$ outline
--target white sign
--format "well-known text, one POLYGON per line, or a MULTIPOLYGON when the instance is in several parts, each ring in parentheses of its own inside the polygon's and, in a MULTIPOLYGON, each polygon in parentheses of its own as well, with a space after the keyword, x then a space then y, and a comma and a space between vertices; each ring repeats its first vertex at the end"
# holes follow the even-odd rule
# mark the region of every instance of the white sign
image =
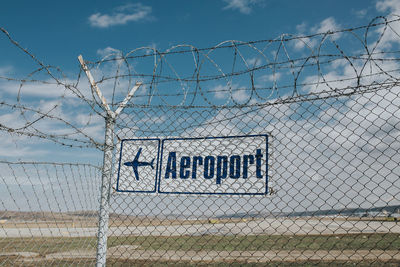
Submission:
POLYGON ((161 194, 213 194, 236 195, 264 195, 268 193, 268 135, 249 135, 243 136, 193 138, 140 139, 128 139, 121 142, 116 191, 121 192, 157 192, 161 194))
POLYGON ((133 192, 152 193, 156 192, 156 185, 158 169, 160 143, 160 139, 128 139, 121 141, 119 152, 118 171, 117 178, 116 191, 121 192, 133 192))

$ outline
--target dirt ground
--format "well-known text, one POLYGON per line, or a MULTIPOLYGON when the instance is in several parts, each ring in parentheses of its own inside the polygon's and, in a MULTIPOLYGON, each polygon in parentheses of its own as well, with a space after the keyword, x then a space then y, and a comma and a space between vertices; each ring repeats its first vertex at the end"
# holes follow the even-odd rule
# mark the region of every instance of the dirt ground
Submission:
MULTIPOLYGON (((293 262, 300 261, 362 261, 400 261, 400 251, 394 250, 291 250, 285 251, 281 250, 259 251, 185 251, 159 250, 143 250, 136 246, 124 246, 109 247, 108 251, 108 259, 129 260, 138 260, 157 261, 180 262, 184 261, 191 262, 222 262, 226 261, 264 263, 275 261, 293 262)), ((89 250, 85 251, 79 250, 74 250, 61 253, 55 253, 42 256, 36 253, 23 252, 15 253, 11 253, 7 256, 17 256, 19 262, 35 262, 55 260, 82 259, 95 259, 96 254, 94 250, 89 250)))

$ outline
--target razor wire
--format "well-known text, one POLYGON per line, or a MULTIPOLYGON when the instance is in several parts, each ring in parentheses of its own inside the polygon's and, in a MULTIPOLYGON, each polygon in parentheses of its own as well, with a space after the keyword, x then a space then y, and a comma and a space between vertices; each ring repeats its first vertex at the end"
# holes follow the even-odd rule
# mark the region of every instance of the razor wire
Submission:
MULTIPOLYGON (((329 263, 396 263, 400 262, 399 247, 400 186, 399 173, 400 124, 399 101, 400 22, 398 16, 376 18, 364 26, 301 36, 285 34, 274 39, 245 42, 230 40, 209 48, 197 48, 191 45, 178 45, 164 51, 151 47, 142 47, 126 53, 112 49, 102 60, 85 61, 112 110, 117 109, 137 82, 142 84, 119 116, 115 118, 113 172, 110 181, 109 209, 110 219, 98 218, 108 226, 107 265, 126 263, 143 265, 184 263, 190 265, 225 262, 272 264, 287 262, 324 264, 329 263), (185 194, 130 193, 117 190, 121 162, 120 150, 124 140, 155 140, 243 136, 268 134, 268 193, 262 197, 185 194)), ((21 78, 0 76, 0 82, 11 88, 0 105, 3 115, 10 111, 19 121, 4 118, 0 123, 1 132, 16 139, 30 137, 85 151, 93 148, 103 151, 106 147, 103 140, 105 112, 102 102, 80 71, 76 79, 67 78, 60 69, 45 64, 15 41, 2 29, 7 39, 38 65, 38 69, 21 78), (46 104, 38 93, 41 89, 52 96, 54 101, 46 104)), ((52 219, 81 210, 90 210, 98 203, 100 183, 98 167, 94 168, 97 179, 90 181, 90 194, 73 192, 82 182, 76 179, 70 184, 57 184, 67 199, 53 202, 53 197, 42 193, 43 189, 33 189, 34 196, 23 195, 29 210, 53 210, 52 219), (66 206, 50 208, 50 204, 62 203, 66 206), (35 207, 28 199, 35 199, 39 204, 35 207)), ((240 144, 230 140, 223 149, 214 143, 194 143, 198 153, 230 153, 230 147, 255 147, 255 143, 243 140, 240 144)), ((71 245, 60 257, 69 261, 74 254, 78 260, 94 257, 93 239, 74 241, 90 252, 73 254, 75 247, 71 245)), ((15 180, 19 179, 21 170, 28 166, 38 169, 38 162, 13 164, 7 162, 15 180)), ((6 214, 13 214, 7 207, 15 207, 21 217, 23 204, 2 202, 6 214)), ((133 175, 125 181, 127 189, 139 186, 133 175)), ((5 258, 4 265, 24 257, 17 253, 5 258)), ((150 152, 156 144, 144 145, 144 158, 151 158, 150 152)), ((138 151, 132 150, 126 157, 132 159, 138 151)), ((6 187, 5 192, 16 192, 12 187, 6 187)), ((53 172, 61 166, 50 164, 53 172)), ((20 197, 11 196, 5 199, 12 201, 20 197)), ((188 153, 194 153, 192 148, 186 144, 188 153)), ((87 165, 68 165, 79 169, 87 165)), ((63 175, 66 181, 75 174, 63 175)), ((48 173, 42 184, 52 178, 48 173)), ((255 169, 249 169, 249 175, 255 175, 255 169)), ((3 178, 5 186, 9 184, 8 178, 3 178)), ((185 146, 184 142, 174 147, 185 146)))

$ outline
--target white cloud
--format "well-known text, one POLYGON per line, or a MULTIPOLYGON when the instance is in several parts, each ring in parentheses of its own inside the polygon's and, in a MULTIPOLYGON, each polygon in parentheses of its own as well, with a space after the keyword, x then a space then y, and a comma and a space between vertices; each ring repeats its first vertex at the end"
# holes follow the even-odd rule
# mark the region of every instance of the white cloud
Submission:
POLYGON ((339 29, 339 25, 338 25, 333 17, 329 17, 324 20, 319 24, 311 28, 311 31, 315 33, 324 33, 330 31, 334 31, 338 29, 339 29))
MULTIPOLYGON (((340 25, 337 23, 333 17, 329 17, 324 20, 319 24, 311 28, 311 32, 314 33, 323 33, 336 31, 340 29, 340 25)), ((332 40, 337 40, 342 35, 339 33, 335 33, 337 34, 331 35, 332 40)))
POLYGON ((361 9, 363 10, 359 10, 355 12, 356 16, 361 18, 365 17, 368 11, 366 10, 368 9, 361 9))
POLYGON ((304 21, 303 23, 302 23, 298 25, 296 25, 296 30, 301 33, 305 32, 307 28, 306 29, 307 25, 304 21))
POLYGON ((260 83, 263 84, 267 82, 272 82, 277 81, 281 78, 282 74, 283 73, 275 73, 271 74, 266 74, 261 76, 256 80, 260 83))
POLYGON ((243 104, 247 102, 249 100, 251 96, 248 94, 248 90, 247 90, 244 88, 237 88, 232 94, 232 98, 236 103, 243 104))
POLYGON ((317 40, 312 38, 308 38, 304 37, 304 38, 295 39, 294 43, 294 47, 296 50, 300 50, 306 47, 311 48, 311 49, 315 47, 317 43, 317 40))
MULTIPOLYGON (((46 143, 51 143, 49 140, 53 138, 64 143, 63 137, 75 139, 65 143, 76 143, 81 144, 80 141, 88 142, 92 139, 101 140, 104 136, 104 122, 94 118, 85 122, 82 114, 89 116, 92 112, 86 103, 73 95, 71 91, 62 85, 55 84, 54 81, 48 80, 44 83, 28 82, 21 84, 17 82, 13 81, 6 82, 0 81, 0 91, 3 100, 8 105, 2 105, 0 112, 0 124, 7 128, 14 129, 17 133, 24 132, 25 135, 12 135, 15 141, 18 145, 9 156, 16 157, 23 156, 28 157, 34 155, 44 155, 46 151, 51 152, 50 148, 44 148, 40 147, 40 151, 34 148, 37 144, 46 143), (42 138, 26 139, 26 136, 39 136, 42 138), (7 106, 16 104, 14 108, 7 106), (45 137, 50 135, 55 135, 52 137, 45 137), (23 141, 30 140, 30 142, 23 141)), ((86 94, 86 97, 90 97, 90 89, 85 84, 83 89, 79 88, 80 91, 86 94)), ((3 144, 0 148, 4 152, 10 150, 12 145, 3 142, 3 144)), ((65 79, 65 83, 72 84, 73 82, 65 79)), ((6 140, 7 134, 5 134, 4 140, 6 140)), ((4 155, 0 151, 0 156, 4 155)))
MULTIPOLYGON (((34 141, 29 137, 17 134, 13 134, 13 132, 7 132, 1 129, 0 133, 0 137, 2 141, 0 144, 0 158, 10 159, 11 158, 22 158, 26 159, 30 157, 36 157, 45 155, 51 153, 39 145, 42 144, 43 144, 43 140, 39 140, 34 141), (39 146, 34 147, 34 144, 39 146)), ((27 121, 21 118, 21 112, 15 111, 10 113, 1 115, 0 118, 0 124, 8 128, 17 129, 24 126, 27 121)))
POLYGON ((214 91, 214 97, 217 99, 225 99, 229 96, 230 92, 229 87, 226 85, 218 85, 211 90, 214 91))
POLYGON ((15 69, 11 66, 2 66, 4 67, 0 67, 0 76, 3 76, 7 75, 15 69))
POLYGON ((102 122, 100 123, 91 123, 87 126, 78 129, 82 132, 82 133, 90 137, 94 140, 100 143, 103 142, 104 138, 104 123, 102 122))
MULTIPOLYGON (((27 96, 30 97, 53 98, 66 97, 72 97, 74 96, 71 91, 61 84, 57 84, 52 80, 47 80, 42 83, 28 82, 24 83, 20 83, 12 81, 8 82, 0 82, 0 91, 9 95, 15 97, 19 94, 23 97, 27 96)), ((61 81, 65 84, 71 84, 74 82, 71 80, 61 81)))
POLYGON ((246 62, 249 68, 258 67, 262 64, 263 61, 262 58, 254 57, 252 58, 246 59, 246 62))
POLYGON ((240 132, 238 128, 234 125, 235 121, 226 119, 227 117, 231 117, 235 110, 231 110, 222 109, 213 117, 202 123, 202 125, 193 129, 188 129, 182 134, 185 136, 197 137, 202 136, 221 136, 238 135, 240 132))
POLYGON ((303 34, 307 33, 307 29, 309 28, 311 34, 324 33, 330 31, 334 31, 339 30, 341 26, 337 23, 333 17, 328 17, 316 25, 315 25, 311 27, 307 27, 307 23, 306 22, 296 25, 296 29, 299 35, 303 35, 303 34))
POLYGON ((238 10, 240 13, 248 15, 249 14, 252 12, 252 6, 259 4, 260 4, 264 1, 260 0, 222 0, 227 3, 227 7, 226 5, 223 9, 227 9, 238 10))
MULTIPOLYGON (((136 124, 145 124, 149 125, 153 124, 161 124, 166 122, 168 118, 167 117, 166 115, 160 115, 162 116, 158 116, 146 117, 142 118, 139 120, 137 120, 136 124)), ((133 118, 130 120, 134 121, 135 119, 133 118)), ((124 121, 125 120, 128 118, 124 117, 124 121)))
POLYGON ((128 24, 126 23, 131 22, 144 21, 153 19, 152 12, 152 7, 144 5, 140 3, 133 4, 129 4, 115 8, 111 14, 104 14, 98 13, 92 14, 89 18, 90 25, 94 27, 102 28, 106 28, 111 26, 128 24))
POLYGON ((103 118, 99 116, 95 116, 92 114, 78 114, 75 118, 75 120, 78 124, 83 125, 87 125, 92 124, 90 125, 97 124, 104 124, 104 120, 103 118))
POLYGON ((0 158, 4 158, 8 159, 13 158, 19 158, 24 157, 22 158, 35 157, 42 156, 51 153, 45 149, 37 149, 33 147, 29 143, 29 139, 25 137, 17 136, 19 137, 12 136, 4 132, 0 132, 0 136, 2 140, 0 144, 0 158))
POLYGON ((376 9, 381 12, 385 12, 388 11, 395 14, 399 14, 400 8, 400 1, 396 0, 386 0, 382 1, 378 1, 376 4, 376 9))
POLYGON ((243 104, 244 103, 250 100, 250 95, 248 94, 248 90, 244 88, 240 88, 237 84, 230 85, 228 84, 226 85, 218 85, 212 89, 212 92, 214 92, 214 98, 218 100, 222 100, 227 99, 225 100, 229 101, 229 97, 235 103, 243 104))
MULTIPOLYGON (((333 17, 328 17, 318 24, 310 28, 309 34, 316 34, 323 33, 338 31, 341 27, 335 20, 333 17)), ((293 43, 295 50, 300 50, 306 47, 313 49, 317 45, 318 41, 314 36, 314 38, 310 38, 302 37, 304 38, 295 39, 293 43)), ((307 24, 304 22, 296 26, 297 31, 299 36, 307 34, 307 24)), ((340 33, 336 33, 329 36, 330 40, 336 40, 338 39, 343 35, 340 33)))
MULTIPOLYGON (((375 28, 375 31, 378 35, 384 33, 382 37, 379 41, 380 42, 376 48, 376 42, 369 42, 368 44, 370 49, 375 48, 375 52, 382 50, 389 47, 393 44, 400 44, 400 21, 395 21, 390 24, 390 27, 382 26, 375 28)), ((297 35, 312 34, 331 32, 341 29, 341 25, 332 17, 328 17, 318 24, 310 28, 310 32, 307 32, 307 24, 304 22, 296 26, 297 35)), ((398 19, 397 14, 400 14, 400 1, 396 0, 384 0, 382 1, 378 1, 375 6, 378 12, 386 12, 397 15, 387 17, 388 20, 398 19)), ((315 38, 302 38, 294 41, 294 47, 296 50, 300 50, 308 46, 312 49, 318 44, 318 40, 315 38)), ((329 39, 335 41, 342 37, 344 33, 336 33, 328 36, 329 39)), ((368 11, 366 8, 353 13, 359 17, 364 17, 368 11)), ((383 22, 378 19, 375 23, 383 22)))
MULTIPOLYGON (((372 48, 376 46, 375 51, 379 51, 384 49, 389 48, 394 44, 400 44, 400 36, 399 38, 400 30, 400 21, 390 22, 390 27, 386 27, 386 25, 381 26, 377 28, 375 32, 378 34, 384 33, 378 45, 374 42, 369 44, 369 47, 372 48)), ((376 6, 377 11, 382 12, 388 12, 394 15, 387 16, 387 20, 398 20, 398 16, 400 13, 400 2, 396 0, 386 0, 382 1, 377 1, 376 6)), ((384 22, 382 19, 380 22, 384 22)))
POLYGON ((150 43, 147 47, 149 48, 146 50, 146 55, 153 54, 154 54, 157 49, 157 44, 154 42, 150 43))
POLYGON ((121 51, 117 49, 111 47, 107 47, 103 49, 99 49, 96 51, 98 55, 102 56, 100 57, 105 57, 111 55, 117 55, 115 54, 120 55, 121 53, 121 51))
POLYGON ((13 128, 14 129, 19 128, 24 126, 25 122, 24 120, 21 120, 20 115, 21 117, 21 112, 17 111, 13 111, 15 112, 12 112, 0 115, 0 124, 5 126, 9 128, 13 128))

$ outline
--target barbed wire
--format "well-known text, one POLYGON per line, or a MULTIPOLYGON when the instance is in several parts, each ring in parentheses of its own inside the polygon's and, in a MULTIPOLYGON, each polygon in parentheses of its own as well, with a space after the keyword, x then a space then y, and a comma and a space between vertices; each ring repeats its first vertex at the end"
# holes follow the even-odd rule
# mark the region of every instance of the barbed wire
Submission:
POLYGON ((81 163, 61 162, 56 162, 36 161, 14 161, 0 160, 0 163, 4 164, 15 165, 45 165, 64 166, 80 166, 85 167, 83 166, 91 167, 95 168, 99 170, 101 169, 101 166, 96 165, 88 163, 81 163))
MULTIPOLYGON (((231 40, 223 42, 212 47, 200 48, 190 45, 178 45, 161 52, 153 47, 144 47, 133 50, 125 54, 116 50, 99 61, 86 61, 96 79, 96 82, 110 99, 109 105, 113 107, 120 105, 124 97, 136 81, 142 81, 142 87, 126 106, 128 110, 135 107, 146 108, 176 107, 181 108, 207 108, 218 109, 229 108, 258 107, 346 95, 365 93, 398 85, 399 57, 400 50, 395 46, 387 47, 384 42, 397 42, 400 38, 394 26, 400 22, 400 18, 395 15, 388 17, 376 17, 367 25, 297 36, 285 33, 277 38, 243 42, 231 40), (337 66, 347 69, 348 73, 341 73, 337 66), (353 42, 349 50, 349 40, 353 42)), ((19 135, 39 138, 53 142, 63 146, 83 148, 92 147, 102 150, 104 146, 100 136, 93 136, 89 129, 93 126, 94 119, 100 128, 100 119, 105 117, 102 105, 83 78, 81 68, 76 78, 68 79, 60 68, 45 64, 30 51, 19 44, 4 28, 0 29, 10 43, 29 57, 39 67, 23 78, 12 77, 2 74, 0 79, 8 89, 9 96, 0 103, 0 109, 19 111, 18 118, 26 122, 17 126, 0 121, 0 131, 19 135), (57 96, 55 103, 44 110, 35 96, 40 95, 40 89, 57 96), (43 125, 47 123, 63 125, 70 132, 66 133, 49 132, 43 125), (79 109, 66 111, 66 104, 77 100, 79 109), (75 119, 78 112, 86 115, 86 120, 77 123, 75 119), (37 92, 32 91, 36 85, 37 92)))
MULTIPOLYGON (((232 96, 235 92, 248 90, 261 101, 265 102, 269 98, 262 97, 257 93, 270 89, 277 92, 289 88, 293 89, 292 95, 297 94, 296 89, 311 85, 325 85, 329 87, 329 84, 354 79, 358 83, 363 78, 375 75, 383 75, 395 79, 390 73, 398 71, 397 69, 387 70, 379 69, 379 64, 392 61, 397 62, 399 58, 382 56, 388 54, 396 54, 398 51, 381 51, 377 49, 379 44, 389 29, 394 31, 390 24, 398 22, 398 18, 392 20, 382 17, 378 17, 369 24, 365 26, 311 35, 287 38, 281 36, 279 40, 264 40, 252 42, 227 41, 213 47, 198 49, 188 45, 177 46, 162 52, 150 47, 136 49, 123 56, 119 53, 105 58, 101 61, 93 62, 93 66, 97 69, 103 64, 120 62, 119 69, 126 63, 127 67, 126 73, 121 74, 120 69, 118 75, 103 75, 97 83, 106 83, 111 80, 126 79, 141 79, 143 84, 150 88, 148 93, 137 94, 135 98, 148 97, 148 106, 152 97, 160 97, 163 104, 171 106, 192 106, 197 100, 193 98, 190 103, 184 101, 175 105, 168 103, 164 98, 170 96, 181 97, 186 100, 188 96, 201 96, 209 107, 221 107, 221 104, 214 104, 209 100, 214 96, 209 93, 219 93, 228 92, 230 96, 230 106, 243 106, 243 103, 238 103, 232 96), (184 76, 173 69, 165 70, 166 67, 174 65, 168 62, 167 56, 179 53, 188 53, 193 51, 197 53, 193 58, 193 68, 185 73, 191 73, 190 76, 184 76), (328 67, 344 59, 354 72, 354 76, 333 80, 324 80, 324 65, 328 67), (138 59, 133 53, 152 50, 155 63, 151 65, 153 70, 151 74, 137 71, 132 66, 131 59, 138 59), (255 85, 255 75, 262 75, 265 70, 270 70, 274 76, 278 71, 283 72, 287 70, 291 71, 293 75, 292 79, 285 77, 286 84, 278 85, 276 77, 271 79, 272 86, 268 87, 255 85), (317 36, 322 37, 313 47, 304 42, 304 46, 308 46, 309 56, 290 57, 287 47, 290 41, 297 41, 317 36), (357 54, 347 54, 336 41, 337 36, 345 33, 356 36, 361 45, 351 53, 357 52, 357 54), (233 62, 226 69, 232 70, 228 72, 222 70, 226 62, 218 64, 211 56, 214 51, 221 48, 233 50, 233 62), (315 73, 320 79, 314 82, 299 81, 299 77, 311 67, 316 67, 315 73), (265 60, 262 64, 249 64, 245 61, 251 58, 240 51, 239 47, 248 47, 257 55, 260 63, 265 60), (232 78, 240 79, 246 75, 251 76, 246 81, 247 87, 234 88, 232 78), (206 82, 220 80, 225 82, 225 88, 220 87, 216 89, 202 87, 206 82), (253 45, 256 43, 266 43, 278 42, 277 50, 267 51, 268 47, 258 48, 253 45), (373 35, 380 26, 381 28, 376 43, 369 47, 368 34, 373 35), (323 53, 323 45, 330 42, 338 53, 323 53), (364 69, 369 63, 379 70, 372 73, 365 73, 364 69), (206 65, 213 67, 218 74, 209 75, 206 65), (191 49, 176 52, 172 51, 178 47, 191 47, 191 49), (169 90, 156 90, 163 84, 169 84, 169 90), (280 60, 279 51, 284 51, 284 60, 280 60), (275 52, 274 56, 269 61, 268 52, 275 52), (360 34, 363 38, 354 33, 360 30, 366 30, 360 34), (384 23, 373 23, 379 19, 383 19, 384 23), (235 69, 238 65, 239 57, 241 65, 240 69, 235 69), (206 69, 207 74, 203 74, 202 67, 206 69), (175 89, 179 87, 180 91, 175 89), (205 51, 204 53, 196 52, 205 51)), ((119 101, 111 105, 119 105, 119 101)), ((276 95, 271 94, 274 99, 276 95)))

